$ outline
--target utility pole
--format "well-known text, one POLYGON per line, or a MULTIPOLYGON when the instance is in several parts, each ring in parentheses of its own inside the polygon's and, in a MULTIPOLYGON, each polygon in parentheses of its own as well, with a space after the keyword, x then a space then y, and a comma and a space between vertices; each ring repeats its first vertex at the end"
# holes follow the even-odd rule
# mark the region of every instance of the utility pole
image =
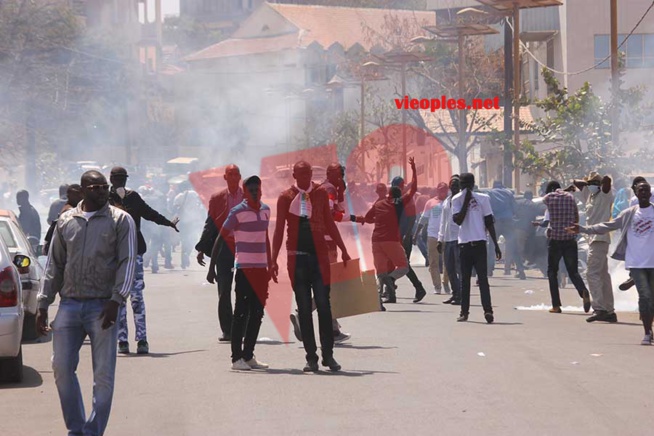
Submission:
MULTIPOLYGON (((521 76, 520 61, 520 38, 519 34, 520 24, 520 9, 516 6, 513 10, 513 26, 514 30, 513 41, 513 59, 514 99, 514 145, 516 150, 520 150, 520 95, 521 91, 520 86, 521 76)), ((520 169, 514 166, 515 188, 515 192, 520 193, 520 169)))
POLYGON ((615 147, 619 142, 619 109, 618 105, 619 83, 618 58, 618 31, 617 0, 610 0, 610 18, 611 34, 610 38, 611 52, 611 72, 612 94, 613 101, 611 117, 612 133, 612 141, 615 147))
MULTIPOLYGON (((512 133, 511 110, 511 83, 513 80, 512 55, 512 34, 508 23, 509 17, 505 17, 504 30, 504 66, 505 70, 504 81, 504 127, 505 139, 507 142, 511 140, 512 133)), ((513 188, 513 180, 512 176, 513 170, 513 150, 507 145, 504 146, 503 155, 504 166, 503 175, 503 185, 509 188, 513 188)))

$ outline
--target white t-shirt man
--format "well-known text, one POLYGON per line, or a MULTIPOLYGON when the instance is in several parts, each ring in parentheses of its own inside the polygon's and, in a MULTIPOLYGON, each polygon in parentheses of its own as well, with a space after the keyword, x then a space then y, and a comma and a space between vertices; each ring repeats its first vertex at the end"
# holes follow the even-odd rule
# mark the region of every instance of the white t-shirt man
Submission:
POLYGON ((427 227, 427 232, 428 238, 433 238, 437 239, 439 231, 443 209, 443 203, 437 198, 433 198, 428 200, 423 211, 421 221, 423 225, 425 220, 428 220, 427 227))
POLYGON ((627 269, 636 268, 654 268, 654 250, 651 249, 654 247, 654 207, 650 206, 645 208, 638 207, 633 218, 627 234, 627 246, 625 258, 625 266, 627 269))
MULTIPOLYGON (((490 196, 481 193, 472 192, 472 198, 468 207, 466 216, 459 229, 458 243, 462 244, 475 241, 487 241, 486 229, 484 219, 487 216, 492 216, 492 211, 490 203, 490 196)), ((466 188, 452 198, 452 216, 457 214, 462 210, 467 190, 466 188)))
MULTIPOLYGON (((610 221, 613 202, 615 197, 613 192, 605 193, 600 186, 598 191, 593 194, 588 186, 584 186, 581 192, 581 196, 582 200, 586 206, 586 225, 592 225, 610 221)), ((610 243, 610 236, 608 233, 604 235, 588 235, 588 242, 591 243, 596 241, 610 243)))
POLYGON ((458 241, 459 227, 453 220, 452 216, 451 195, 443 203, 441 221, 439 229, 438 240, 441 242, 449 242, 458 241))
MULTIPOLYGON (((638 198, 635 195, 631 197, 629 204, 630 207, 638 204, 639 202, 638 198)), ((654 193, 652 193, 650 198, 650 202, 653 203, 654 203, 654 193)))

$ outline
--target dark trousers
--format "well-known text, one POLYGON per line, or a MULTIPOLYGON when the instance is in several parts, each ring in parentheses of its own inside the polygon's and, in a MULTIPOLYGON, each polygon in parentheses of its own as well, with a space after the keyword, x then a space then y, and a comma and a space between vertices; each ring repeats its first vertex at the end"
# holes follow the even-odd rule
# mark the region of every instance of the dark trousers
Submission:
POLYGON ((254 350, 262 322, 265 304, 268 297, 268 288, 269 276, 266 268, 250 268, 246 269, 237 269, 235 276, 235 292, 236 296, 231 333, 232 363, 242 358, 247 361, 251 360, 254 355, 254 350))
POLYGON ((461 288, 461 276, 460 249, 457 241, 451 241, 449 242, 445 242, 444 247, 444 264, 447 272, 451 287, 452 294, 452 298, 457 301, 461 301, 462 297, 461 288))
POLYGON ((402 239, 402 243, 407 259, 408 263, 409 271, 406 275, 414 287, 416 291, 424 289, 423 285, 412 268, 410 262, 411 255, 413 246, 412 238, 408 236, 402 239))
POLYGON ((561 303, 558 280, 559 264, 562 257, 571 281, 574 285, 581 298, 588 291, 581 276, 578 271, 578 247, 576 239, 566 240, 558 240, 548 239, 548 276, 551 298, 553 307, 561 307, 561 303))
POLYGON ((491 301, 490 289, 487 272, 487 262, 486 241, 475 241, 473 242, 459 245, 462 280, 461 314, 468 314, 470 305, 470 295, 472 271, 475 267, 479 283, 482 307, 485 313, 493 313, 491 301))
POLYGON ((333 356, 334 337, 333 333, 331 308, 329 295, 330 288, 324 281, 320 269, 320 261, 329 263, 329 260, 325 254, 325 259, 319 259, 317 255, 288 255, 288 270, 297 305, 300 325, 307 361, 317 361, 318 357, 312 315, 312 294, 317 310, 321 349, 323 358, 328 358, 333 356))
POLYGON ((230 335, 231 331, 233 314, 231 295, 232 284, 234 276, 233 268, 235 259, 234 254, 229 246, 223 242, 218 254, 217 263, 217 272, 216 277, 219 300, 218 303, 218 316, 221 329, 224 335, 230 335))

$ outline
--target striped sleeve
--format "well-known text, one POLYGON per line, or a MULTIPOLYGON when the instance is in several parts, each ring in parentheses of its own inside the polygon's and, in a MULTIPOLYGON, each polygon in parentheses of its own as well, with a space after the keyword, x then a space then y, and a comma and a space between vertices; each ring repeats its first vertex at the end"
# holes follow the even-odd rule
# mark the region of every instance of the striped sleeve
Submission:
POLYGON ((112 298, 112 300, 122 304, 128 296, 135 276, 135 271, 137 251, 136 227, 131 215, 122 212, 118 219, 117 228, 117 247, 116 251, 117 261, 117 265, 116 278, 112 298))

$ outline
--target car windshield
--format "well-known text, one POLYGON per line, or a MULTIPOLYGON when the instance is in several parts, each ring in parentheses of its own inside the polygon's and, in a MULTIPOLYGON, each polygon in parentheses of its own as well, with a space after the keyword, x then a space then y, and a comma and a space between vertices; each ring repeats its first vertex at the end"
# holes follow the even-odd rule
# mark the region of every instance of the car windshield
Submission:
POLYGON ((17 242, 11 230, 9 222, 5 221, 0 221, 0 236, 6 245, 10 248, 18 248, 17 242))

